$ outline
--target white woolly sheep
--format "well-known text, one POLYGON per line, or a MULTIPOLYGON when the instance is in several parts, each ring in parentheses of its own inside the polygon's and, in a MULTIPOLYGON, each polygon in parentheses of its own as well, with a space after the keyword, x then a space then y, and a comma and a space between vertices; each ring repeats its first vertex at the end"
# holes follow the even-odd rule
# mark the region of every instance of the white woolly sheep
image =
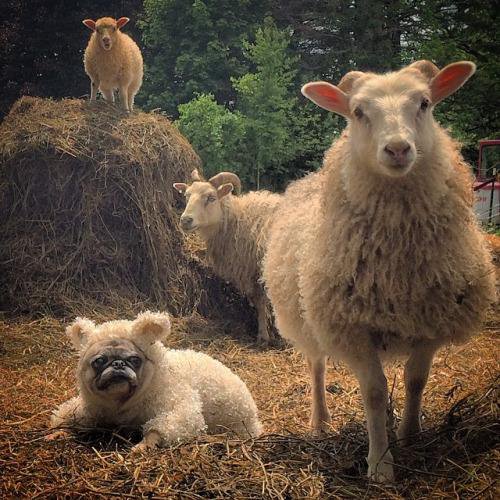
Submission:
POLYGON ((324 430, 330 419, 325 396, 325 357, 330 356, 345 361, 358 379, 365 408, 369 439, 368 476, 378 481, 393 480, 392 456, 388 448, 386 425, 387 384, 382 365, 383 359, 396 355, 408 356, 405 368, 406 403, 397 436, 407 443, 420 429, 421 400, 434 354, 442 345, 464 341, 479 329, 483 315, 495 294, 490 256, 471 209, 472 178, 465 168, 457 146, 433 119, 432 107, 457 90, 476 70, 470 61, 451 64, 440 71, 429 61, 419 61, 399 71, 385 74, 349 72, 336 87, 324 82, 307 83, 302 90, 304 95, 320 106, 348 118, 348 127, 326 154, 322 170, 294 183, 287 189, 270 230, 263 274, 280 333, 308 357, 312 381, 312 429, 317 432, 324 430))
POLYGON ((264 255, 269 225, 282 197, 267 191, 250 192, 241 196, 232 196, 233 188, 238 194, 241 189, 241 182, 234 173, 222 172, 208 180, 203 182, 195 169, 192 173, 193 183, 189 186, 183 183, 175 183, 174 188, 179 192, 185 194, 187 204, 180 220, 181 226, 186 233, 196 231, 207 244, 207 259, 217 275, 231 282, 256 307, 258 318, 258 340, 267 344, 274 335, 274 323, 270 304, 261 281, 261 266, 264 255))
POLYGON ((96 325, 86 318, 78 318, 66 330, 80 356, 77 372, 79 394, 59 406, 52 416, 51 427, 60 429, 47 436, 49 441, 67 433, 62 428, 77 430, 83 428, 106 427, 110 428, 125 427, 142 429, 144 439, 132 449, 136 452, 190 440, 205 432, 216 433, 230 430, 245 438, 260 435, 261 428, 255 403, 247 387, 240 378, 220 362, 203 353, 187 350, 168 349, 161 343, 170 333, 170 321, 167 313, 153 313, 148 311, 138 315, 134 321, 118 320, 96 325))
POLYGON ((81 22, 93 31, 84 54, 84 68, 91 81, 91 101, 95 101, 98 89, 102 94, 107 102, 114 102, 114 90, 119 89, 120 98, 123 109, 129 112, 133 110, 134 98, 142 85, 143 73, 143 61, 140 49, 134 41, 126 34, 119 30, 130 21, 128 17, 122 17, 117 20, 109 17, 104 17, 95 21, 88 19, 81 22))

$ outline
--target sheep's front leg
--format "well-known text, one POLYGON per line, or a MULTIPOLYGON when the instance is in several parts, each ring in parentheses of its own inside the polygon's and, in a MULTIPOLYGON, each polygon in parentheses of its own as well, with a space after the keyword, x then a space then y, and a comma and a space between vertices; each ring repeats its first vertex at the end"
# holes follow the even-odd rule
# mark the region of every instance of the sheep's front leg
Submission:
POLYGON ((93 79, 95 80, 91 80, 91 92, 90 101, 96 101, 98 89, 99 89, 99 80, 97 79, 93 79))
POLYGON ((314 359, 307 359, 311 378, 311 383, 312 407, 310 425, 314 435, 318 435, 326 431, 331 420, 330 414, 327 406, 326 399, 325 381, 326 361, 326 357, 322 357, 314 359))
POLYGON ((149 420, 143 427, 144 439, 132 448, 132 453, 142 453, 155 448, 163 444, 175 444, 181 442, 188 441, 203 433, 206 429, 206 423, 202 411, 202 405, 197 391, 183 391, 178 393, 178 398, 171 412, 166 413, 162 413, 153 419, 149 420))
POLYGON ((129 103, 129 97, 128 88, 129 87, 123 86, 119 88, 121 105, 124 110, 128 112, 130 112, 129 103))
POLYGON ((405 406, 402 420, 397 432, 398 438, 402 440, 404 444, 409 444, 410 440, 410 436, 417 434, 421 431, 421 412, 422 394, 427 382, 434 355, 437 349, 437 345, 433 343, 421 343, 414 346, 405 365, 404 379, 406 396, 405 401, 405 406))
POLYGON ((368 478, 378 482, 392 481, 394 477, 392 464, 393 460, 391 453, 388 448, 388 440, 386 426, 386 414, 388 399, 387 381, 377 352, 368 339, 364 346, 362 342, 356 346, 357 355, 348 359, 348 364, 354 372, 359 382, 365 410, 369 440, 368 467, 368 478))

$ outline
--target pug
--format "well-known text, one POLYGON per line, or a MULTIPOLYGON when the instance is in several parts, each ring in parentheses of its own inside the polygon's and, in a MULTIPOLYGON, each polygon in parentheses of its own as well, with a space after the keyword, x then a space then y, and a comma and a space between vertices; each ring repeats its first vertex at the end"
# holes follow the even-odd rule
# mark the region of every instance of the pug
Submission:
POLYGON ((171 331, 168 314, 147 312, 138 315, 134 321, 120 320, 96 325, 87 318, 78 318, 65 330, 79 353, 79 361, 77 369, 78 395, 62 404, 53 413, 50 424, 53 432, 47 436, 48 440, 55 439, 71 430, 126 427, 141 429, 144 439, 131 450, 137 453, 158 447, 190 440, 204 433, 234 432, 242 437, 257 437, 262 430, 256 405, 245 383, 228 368, 218 361, 200 352, 168 349, 162 343, 171 331))

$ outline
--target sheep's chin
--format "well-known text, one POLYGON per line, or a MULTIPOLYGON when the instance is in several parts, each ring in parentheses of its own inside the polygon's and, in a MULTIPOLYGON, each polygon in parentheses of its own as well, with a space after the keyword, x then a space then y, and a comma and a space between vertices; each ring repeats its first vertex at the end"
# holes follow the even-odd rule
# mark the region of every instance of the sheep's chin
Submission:
POLYGON ((379 169, 382 174, 388 177, 397 178, 401 178, 407 175, 413 168, 415 162, 413 162, 405 166, 398 166, 390 165, 383 163, 379 163, 379 169))

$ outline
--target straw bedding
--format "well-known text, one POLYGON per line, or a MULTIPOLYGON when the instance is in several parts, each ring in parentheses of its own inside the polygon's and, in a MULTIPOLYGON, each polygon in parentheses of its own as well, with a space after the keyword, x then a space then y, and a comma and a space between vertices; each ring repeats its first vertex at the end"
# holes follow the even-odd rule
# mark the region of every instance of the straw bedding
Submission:
MULTIPOLYGON (((260 410, 266 433, 255 441, 228 440, 225 436, 210 436, 189 444, 157 451, 146 457, 130 457, 129 448, 140 436, 125 433, 109 434, 98 432, 56 442, 44 442, 50 410, 75 393, 73 374, 76 361, 63 334, 63 323, 50 317, 33 321, 21 318, 1 322, 0 407, 3 421, 0 430, 0 497, 82 497, 109 498, 115 496, 139 498, 392 498, 497 498, 497 486, 500 432, 498 421, 498 349, 493 348, 500 332, 500 321, 497 313, 479 337, 462 347, 446 349, 437 357, 425 395, 424 408, 424 433, 411 449, 394 445, 397 483, 391 486, 372 485, 365 479, 367 442, 362 405, 356 381, 342 365, 330 368, 328 376, 328 397, 333 416, 331 431, 325 438, 311 438, 308 434, 309 387, 306 364, 293 349, 277 350, 258 350, 251 339, 235 331, 232 338, 221 334, 217 326, 196 315, 174 321, 170 346, 199 349, 219 359, 240 375, 249 387, 260 410)), ((394 420, 400 417, 403 391, 400 366, 389 371, 394 420)))

